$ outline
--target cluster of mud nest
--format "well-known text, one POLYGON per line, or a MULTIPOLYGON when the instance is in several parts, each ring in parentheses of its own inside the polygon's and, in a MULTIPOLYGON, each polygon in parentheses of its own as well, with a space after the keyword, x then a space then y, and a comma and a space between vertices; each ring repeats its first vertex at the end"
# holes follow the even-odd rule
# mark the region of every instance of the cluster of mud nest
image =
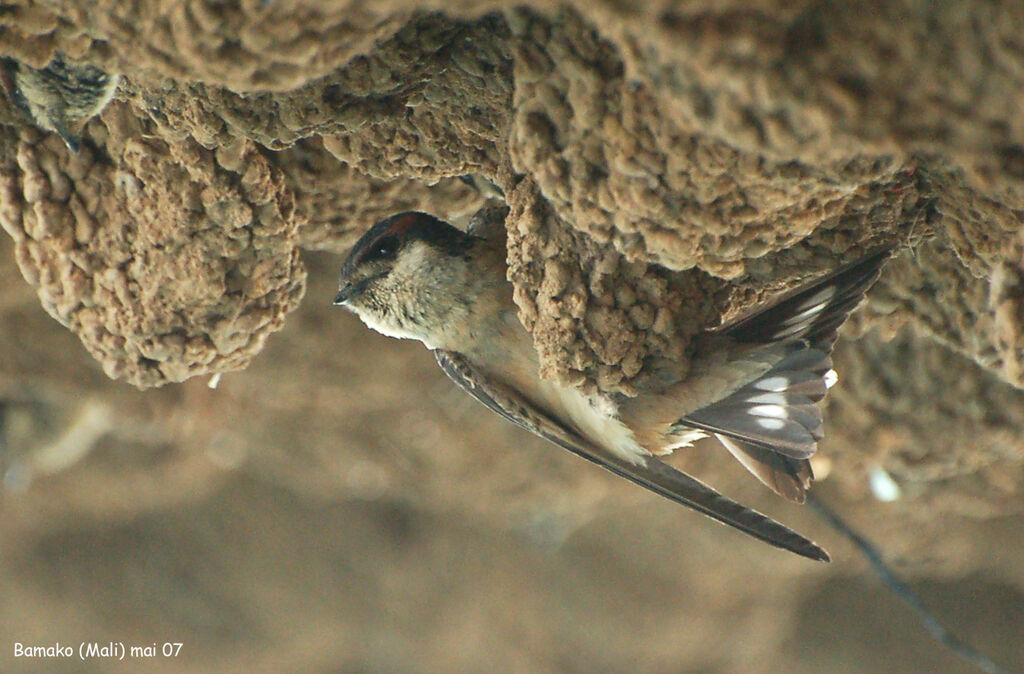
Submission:
MULTIPOLYGON (((44 68, 56 56, 122 76, 113 102, 79 129, 83 147, 75 154, 7 98, 0 100, 0 223, 15 242, 18 265, 49 313, 77 336, 111 376, 145 388, 245 366, 301 299, 304 289, 303 248, 343 251, 375 220, 402 209, 423 209, 458 223, 486 202, 456 177, 477 175, 500 187, 507 207, 509 273, 522 321, 533 334, 545 375, 581 386, 632 394, 664 359, 684 369, 693 333, 791 284, 886 244, 901 248, 854 327, 898 339, 887 346, 875 337, 850 356, 848 368, 877 375, 836 402, 855 428, 899 394, 920 422, 903 446, 927 441, 927 429, 943 428, 944 438, 1024 444, 1024 419, 1017 411, 981 418, 967 410, 976 402, 929 404, 931 400, 984 391, 993 405, 1020 406, 1024 375, 1024 98, 1024 6, 1017 3, 791 3, 445 2, 222 2, 146 3, 14 0, 0 6, 0 52, 10 68, 44 68), (907 353, 917 354, 909 381, 939 383, 900 391, 870 383, 907 370, 907 353)), ((1010 491, 1021 486, 1019 456, 1010 491)))

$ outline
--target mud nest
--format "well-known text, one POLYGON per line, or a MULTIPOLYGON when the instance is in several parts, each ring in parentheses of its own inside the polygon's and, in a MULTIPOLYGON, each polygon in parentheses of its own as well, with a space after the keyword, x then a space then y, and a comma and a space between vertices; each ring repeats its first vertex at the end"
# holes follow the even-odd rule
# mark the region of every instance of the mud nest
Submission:
MULTIPOLYGON (((650 371, 668 360, 685 372, 692 335, 778 290, 884 244, 902 247, 855 325, 966 357, 962 377, 1024 386, 1024 125, 1018 92, 1024 91, 1024 9, 1018 3, 760 3, 755 7, 714 3, 469 3, 240 2, 129 3, 58 0, 44 4, 16 1, 0 11, 0 56, 42 69, 57 53, 123 76, 114 102, 82 128, 83 149, 75 155, 6 99, 0 101, 0 222, 14 241, 18 265, 49 313, 78 336, 108 375, 144 388, 246 366, 304 294, 301 249, 345 250, 375 219, 413 207, 459 222, 486 201, 455 178, 474 173, 501 187, 507 206, 509 273, 521 319, 534 336, 545 376, 586 388, 634 394, 650 371)), ((862 352, 883 373, 906 367, 879 348, 862 352)), ((941 358, 929 357, 921 367, 944 369, 941 358)))

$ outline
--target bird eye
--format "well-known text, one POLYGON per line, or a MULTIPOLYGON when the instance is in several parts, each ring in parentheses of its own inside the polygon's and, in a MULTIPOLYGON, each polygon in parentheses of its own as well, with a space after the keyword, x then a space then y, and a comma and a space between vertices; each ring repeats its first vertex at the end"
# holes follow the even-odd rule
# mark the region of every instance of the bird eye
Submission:
POLYGON ((376 242, 370 247, 365 256, 364 260, 388 259, 394 257, 398 247, 398 242, 396 238, 391 236, 383 238, 376 242))

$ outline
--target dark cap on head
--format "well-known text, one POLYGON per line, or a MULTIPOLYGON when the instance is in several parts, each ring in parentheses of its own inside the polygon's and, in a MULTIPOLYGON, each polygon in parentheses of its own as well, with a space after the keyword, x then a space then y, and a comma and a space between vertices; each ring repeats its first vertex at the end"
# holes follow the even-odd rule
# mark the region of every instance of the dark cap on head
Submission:
POLYGON ((428 213, 410 211, 394 215, 378 222, 360 238, 350 253, 343 266, 341 273, 343 278, 354 268, 370 259, 391 257, 412 241, 418 240, 445 250, 453 252, 466 249, 471 242, 467 234, 428 213))

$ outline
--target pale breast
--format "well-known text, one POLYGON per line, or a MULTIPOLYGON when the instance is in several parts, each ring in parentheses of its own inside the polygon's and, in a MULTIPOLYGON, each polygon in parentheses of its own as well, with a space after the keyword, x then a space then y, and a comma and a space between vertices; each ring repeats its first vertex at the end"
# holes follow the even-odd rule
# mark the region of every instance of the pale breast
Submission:
POLYGON ((488 350, 479 345, 474 351, 475 362, 488 364, 487 368, 496 379, 518 391, 546 414, 554 417, 563 424, 574 428, 594 444, 625 460, 635 463, 648 454, 638 443, 632 431, 618 419, 616 407, 609 401, 590 398, 574 388, 563 386, 539 377, 539 363, 530 335, 515 317, 514 312, 509 311, 499 325, 495 327, 495 336, 484 341, 496 347, 488 350))
POLYGON ((638 443, 634 434, 623 422, 618 419, 614 407, 610 402, 593 399, 572 388, 559 386, 551 381, 542 383, 551 389, 546 394, 565 416, 581 433, 595 444, 603 447, 615 455, 632 463, 640 463, 643 457, 649 454, 638 443))

